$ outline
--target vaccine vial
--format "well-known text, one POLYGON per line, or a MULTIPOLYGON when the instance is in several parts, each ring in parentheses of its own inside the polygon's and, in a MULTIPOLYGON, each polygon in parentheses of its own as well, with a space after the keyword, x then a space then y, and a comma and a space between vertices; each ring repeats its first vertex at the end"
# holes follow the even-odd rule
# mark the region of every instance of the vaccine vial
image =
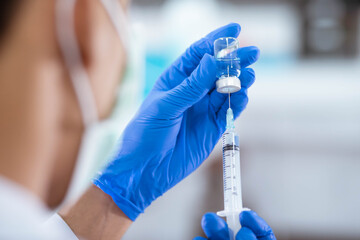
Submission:
POLYGON ((239 43, 237 39, 232 37, 226 37, 215 40, 214 45, 214 56, 216 60, 216 69, 217 67, 216 76, 218 79, 216 82, 216 88, 218 92, 223 93, 231 93, 239 91, 241 88, 240 78, 239 80, 241 69, 240 62, 240 58, 237 51, 239 48, 239 43))

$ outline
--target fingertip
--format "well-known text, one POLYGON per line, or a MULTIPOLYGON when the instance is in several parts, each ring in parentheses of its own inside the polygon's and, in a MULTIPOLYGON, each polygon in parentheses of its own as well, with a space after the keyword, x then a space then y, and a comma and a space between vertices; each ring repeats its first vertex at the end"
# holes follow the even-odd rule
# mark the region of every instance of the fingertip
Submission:
POLYGON ((248 219, 253 218, 251 219, 259 217, 256 212, 255 212, 251 210, 249 211, 242 211, 239 216, 240 220, 240 223, 242 223, 242 221, 246 221, 248 219))
POLYGON ((242 227, 239 231, 236 236, 236 240, 256 240, 257 238, 254 232, 252 232, 249 228, 245 227, 242 227))
POLYGON ((255 77, 255 72, 253 68, 246 68, 248 73, 255 77))
POLYGON ((260 55, 260 50, 255 46, 246 46, 248 47, 243 47, 238 49, 237 52, 238 57, 240 58, 240 62, 241 68, 244 68, 256 62, 258 59, 260 55))
POLYGON ((231 22, 226 25, 224 25, 224 26, 236 28, 238 31, 239 33, 241 31, 241 27, 240 24, 239 24, 235 22, 231 22))
POLYGON ((232 30, 233 31, 232 33, 234 37, 238 37, 238 35, 239 35, 241 31, 241 27, 240 24, 233 22, 231 22, 228 24, 224 26, 232 30))
POLYGON ((260 56, 260 49, 258 47, 254 46, 250 46, 248 47, 249 51, 249 55, 251 59, 250 60, 254 62, 258 60, 260 56))
POLYGON ((265 222, 265 220, 260 217, 256 212, 252 211, 244 211, 240 213, 240 217, 239 215, 241 225, 250 229, 257 235, 255 236, 265 236, 271 234, 272 234, 272 230, 270 226, 265 222))
POLYGON ((214 213, 206 213, 202 218, 201 224, 204 231, 207 237, 221 236, 223 234, 227 232, 227 225, 225 221, 214 213))
POLYGON ((217 215, 215 213, 211 212, 208 212, 203 215, 202 220, 203 221, 207 219, 212 219, 216 217, 217 215))
POLYGON ((235 110, 235 111, 239 110, 237 108, 240 106, 246 106, 247 102, 248 104, 247 88, 243 87, 245 88, 241 88, 240 91, 237 92, 232 94, 231 97, 231 105, 235 110))
POLYGON ((230 23, 228 24, 223 26, 208 34, 207 37, 213 41, 214 41, 219 38, 224 37, 234 37, 236 38, 240 34, 241 28, 239 24, 237 23, 230 23))
POLYGON ((251 68, 244 68, 246 69, 242 69, 241 72, 240 77, 241 87, 244 88, 248 89, 255 81, 255 71, 251 68))
POLYGON ((225 227, 226 227, 226 222, 224 220, 214 213, 208 212, 210 213, 206 213, 202 218, 202 219, 201 223, 203 227, 210 226, 215 227, 217 229, 221 229, 225 227))

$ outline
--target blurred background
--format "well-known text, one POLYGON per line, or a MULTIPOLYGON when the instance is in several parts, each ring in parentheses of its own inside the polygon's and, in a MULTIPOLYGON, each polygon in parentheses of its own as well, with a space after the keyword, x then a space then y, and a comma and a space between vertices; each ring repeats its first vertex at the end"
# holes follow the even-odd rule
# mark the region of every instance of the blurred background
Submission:
MULTIPOLYGON (((133 0, 129 10, 133 35, 129 68, 125 82, 119 91, 119 104, 110 121, 104 124, 103 131, 99 133, 99 140, 87 157, 101 165, 109 158, 117 138, 162 71, 193 42, 215 29, 230 22, 237 22, 243 27, 239 39, 242 46, 255 45, 261 49, 260 60, 253 66, 257 76, 256 82, 249 92, 250 103, 235 124, 241 140, 241 168, 244 205, 258 212, 272 227, 279 240, 347 240, 360 239, 360 33, 360 0, 246 0, 133 0)), ((189 239, 202 234, 200 222, 203 214, 210 211, 215 212, 223 209, 222 166, 221 149, 219 144, 209 158, 197 171, 152 204, 131 227, 123 239, 189 239)))

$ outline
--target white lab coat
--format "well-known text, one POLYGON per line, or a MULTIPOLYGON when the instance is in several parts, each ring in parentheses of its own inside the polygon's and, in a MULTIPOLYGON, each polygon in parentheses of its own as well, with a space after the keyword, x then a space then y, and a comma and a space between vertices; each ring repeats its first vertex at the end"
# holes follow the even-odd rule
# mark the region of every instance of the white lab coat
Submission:
POLYGON ((54 240, 78 240, 78 239, 69 227, 58 214, 51 213, 43 203, 38 198, 28 191, 20 186, 0 176, 0 239, 13 240, 19 239, 54 240))

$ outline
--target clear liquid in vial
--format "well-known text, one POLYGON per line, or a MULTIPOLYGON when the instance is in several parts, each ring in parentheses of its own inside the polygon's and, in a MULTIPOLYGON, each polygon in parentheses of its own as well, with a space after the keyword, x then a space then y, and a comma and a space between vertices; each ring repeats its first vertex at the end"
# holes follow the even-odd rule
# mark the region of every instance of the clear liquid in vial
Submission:
POLYGON ((217 69, 216 74, 217 72, 216 77, 220 79, 220 78, 229 77, 234 77, 234 76, 239 78, 241 72, 240 59, 238 58, 233 59, 231 58, 222 58, 220 59, 216 59, 216 67, 217 69))

